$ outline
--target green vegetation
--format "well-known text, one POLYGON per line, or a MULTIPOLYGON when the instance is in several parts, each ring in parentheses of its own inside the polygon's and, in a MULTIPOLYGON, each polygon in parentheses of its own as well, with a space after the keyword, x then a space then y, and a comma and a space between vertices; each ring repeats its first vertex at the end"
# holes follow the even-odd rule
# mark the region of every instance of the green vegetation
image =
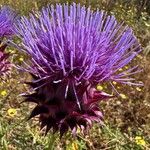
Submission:
MULTIPOLYGON (((37 119, 27 120, 33 106, 26 104, 22 104, 23 98, 18 94, 20 94, 28 90, 28 87, 22 83, 31 79, 27 74, 17 71, 14 67, 11 74, 4 81, 0 80, 0 150, 73 150, 146 150, 150 150, 150 76, 150 25, 150 4, 149 0, 107 0, 77 0, 73 2, 80 2, 82 5, 90 6, 94 9, 98 8, 103 9, 116 16, 119 21, 124 21, 125 23, 133 28, 135 34, 138 38, 144 50, 133 63, 137 63, 143 68, 143 72, 135 76, 135 78, 145 83, 144 87, 131 87, 116 85, 117 89, 122 96, 106 102, 100 103, 101 108, 104 113, 104 121, 101 125, 95 124, 92 129, 84 134, 78 131, 78 137, 73 137, 69 133, 60 140, 57 134, 53 135, 49 133, 44 137, 44 131, 40 131, 37 119)), ((15 0, 0 0, 0 5, 10 5, 22 15, 28 15, 28 13, 34 10, 40 10, 41 8, 49 3, 55 3, 59 2, 62 3, 67 2, 66 0, 15 0)), ((10 58, 11 62, 17 64, 22 64, 22 63, 26 56, 13 48, 10 48, 6 50, 12 54, 10 58)), ((102 88, 108 91, 104 84, 102 88)), ((72 3, 72 0, 68 0, 69 3, 72 3)))

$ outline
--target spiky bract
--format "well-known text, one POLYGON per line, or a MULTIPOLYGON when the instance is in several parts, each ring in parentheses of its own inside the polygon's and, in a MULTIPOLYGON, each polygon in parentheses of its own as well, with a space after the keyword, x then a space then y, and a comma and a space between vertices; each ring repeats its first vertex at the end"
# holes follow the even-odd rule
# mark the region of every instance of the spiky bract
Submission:
POLYGON ((131 82, 133 79, 128 77, 128 76, 137 72, 137 66, 122 72, 118 72, 118 70, 126 65, 137 55, 140 50, 140 46, 131 29, 128 27, 118 23, 117 22, 114 16, 109 16, 106 12, 98 10, 94 12, 88 8, 82 7, 78 4, 73 3, 72 5, 68 6, 67 4, 61 5, 59 4, 55 7, 52 5, 42 9, 42 11, 35 14, 30 14, 30 18, 22 17, 17 26, 16 31, 19 37, 21 37, 23 49, 31 58, 30 65, 23 69, 33 75, 33 81, 27 84, 31 85, 35 92, 33 94, 25 95, 28 98, 24 101, 35 102, 37 105, 31 114, 30 118, 40 114, 39 119, 42 127, 46 126, 47 131, 52 128, 57 131, 60 130, 61 135, 69 129, 69 128, 74 131, 78 126, 86 128, 89 125, 91 125, 91 121, 100 121, 102 117, 101 111, 98 106, 98 101, 111 97, 111 96, 95 89, 95 87, 98 83, 114 81, 129 84, 136 84, 131 82))
MULTIPOLYGON (((0 50, 0 77, 1 77, 7 74, 10 69, 11 65, 9 61, 6 59, 10 56, 9 55, 4 53, 4 52, 0 50)), ((1 47, 0 47, 1 50, 3 48, 1 47)))

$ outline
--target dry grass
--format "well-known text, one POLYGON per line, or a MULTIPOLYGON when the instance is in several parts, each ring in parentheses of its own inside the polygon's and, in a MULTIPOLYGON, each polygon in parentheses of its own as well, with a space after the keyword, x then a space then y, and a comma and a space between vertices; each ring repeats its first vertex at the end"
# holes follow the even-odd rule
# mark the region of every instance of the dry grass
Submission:
MULTIPOLYGON (((82 150, 86 149, 90 150, 143 150, 150 150, 150 66, 150 55, 145 56, 141 53, 138 57, 133 63, 137 63, 143 68, 143 72, 136 76, 137 80, 140 80, 144 82, 144 87, 136 88, 138 87, 130 87, 126 86, 116 85, 116 87, 120 93, 125 94, 122 98, 118 97, 109 101, 101 103, 100 106, 105 115, 104 122, 102 125, 96 124, 93 127, 89 132, 84 135, 78 131, 78 137, 73 137, 69 133, 60 140, 57 134, 53 135, 50 133, 46 136, 43 135, 43 131, 40 132, 37 119, 32 120, 28 121, 25 119, 29 116, 32 106, 27 104, 20 104, 24 99, 18 95, 28 90, 28 87, 22 83, 25 81, 30 80, 30 78, 27 74, 20 72, 13 68, 11 75, 5 80, 5 82, 1 80, 0 85, 0 132, 0 149, 5 150, 52 150, 50 149, 59 150, 82 150), (12 108, 17 110, 17 113, 12 117, 8 115, 8 108, 12 108), (141 144, 136 141, 135 137, 141 137, 141 144), (142 145, 142 140, 146 142, 142 145)), ((143 48, 148 46, 150 34, 149 26, 145 26, 145 21, 148 25, 149 20, 136 20, 135 15, 134 9, 130 8, 125 14, 126 9, 121 6, 117 6, 112 4, 109 8, 116 16, 120 20, 126 17, 126 22, 130 24, 133 28, 136 34, 139 38, 143 46, 143 48), (136 25, 135 22, 139 22, 136 25), (131 10, 132 12, 128 11, 131 10)), ((47 4, 48 0, 42 1, 18 0, 14 2, 13 0, 0 0, 0 5, 8 4, 10 5, 23 14, 29 14, 27 13, 32 10, 39 9, 43 5, 47 4)), ((16 64, 23 64, 20 58, 24 58, 25 56, 14 49, 10 48, 7 50, 14 53, 10 60, 16 64)), ((105 3, 103 4, 98 1, 94 5, 94 1, 90 1, 93 8, 97 7, 104 8, 109 4, 105 3)), ((104 90, 111 92, 108 88, 104 87, 104 90)), ((88 4, 84 1, 81 1, 82 4, 88 4)), ((54 1, 49 1, 50 3, 54 3, 54 1)))

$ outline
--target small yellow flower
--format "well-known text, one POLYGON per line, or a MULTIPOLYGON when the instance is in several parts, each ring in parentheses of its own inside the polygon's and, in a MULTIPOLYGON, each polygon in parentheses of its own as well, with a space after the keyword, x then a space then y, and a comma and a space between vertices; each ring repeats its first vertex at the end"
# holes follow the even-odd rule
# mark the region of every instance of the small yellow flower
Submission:
POLYGON ((128 131, 131 132, 131 128, 129 127, 128 126, 128 131))
POLYGON ((120 89, 120 86, 117 86, 117 89, 120 89))
POLYGON ((130 67, 126 66, 125 65, 125 69, 128 69, 130 67))
POLYGON ((21 57, 20 56, 19 61, 23 62, 21 61, 24 61, 24 59, 25 58, 21 57))
POLYGON ((13 54, 17 52, 16 51, 11 49, 9 49, 9 53, 13 54))
POLYGON ((7 110, 7 112, 10 117, 14 117, 17 113, 17 110, 13 108, 11 108, 7 110))
POLYGON ((114 81, 113 80, 113 84, 116 85, 118 83, 114 81))
POLYGON ((138 58, 141 59, 142 59, 142 56, 141 55, 137 55, 138 58))
POLYGON ((137 92, 138 91, 142 91, 142 89, 138 87, 136 87, 137 92))
POLYGON ((145 140, 141 137, 140 136, 136 136, 135 139, 136 144, 139 145, 145 146, 146 144, 145 140))
POLYGON ((2 90, 4 91, 0 91, 2 92, 0 93, 2 96, 6 96, 7 95, 7 91, 6 90, 2 90))
POLYGON ((122 94, 120 94, 120 96, 122 99, 126 99, 127 98, 126 95, 122 94))
POLYGON ((101 90, 99 91, 103 90, 103 87, 99 85, 97 85, 97 90, 101 90))
POLYGON ((76 142, 73 142, 72 145, 73 150, 78 150, 78 146, 76 142))
POLYGON ((120 67, 119 71, 123 71, 122 67, 121 69, 120 67))

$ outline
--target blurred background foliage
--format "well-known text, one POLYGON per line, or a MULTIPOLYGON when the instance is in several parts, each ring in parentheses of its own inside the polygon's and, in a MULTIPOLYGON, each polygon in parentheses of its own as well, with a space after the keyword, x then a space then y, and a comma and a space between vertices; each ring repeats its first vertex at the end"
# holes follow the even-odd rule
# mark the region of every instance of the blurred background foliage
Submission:
MULTIPOLYGON (((35 10, 39 10, 48 4, 63 3, 69 3, 76 2, 86 6, 90 6, 93 10, 100 9, 106 10, 109 14, 113 14, 119 21, 123 21, 132 28, 135 34, 138 38, 142 46, 143 50, 132 63, 131 65, 136 64, 143 68, 143 72, 135 76, 136 79, 144 82, 144 87, 129 87, 117 84, 115 85, 121 96, 106 102, 102 102, 100 105, 105 117, 102 125, 95 124, 93 128, 84 135, 78 130, 78 137, 72 137, 69 133, 60 140, 58 134, 53 135, 50 133, 45 137, 43 131, 40 131, 37 120, 35 119, 27 122, 27 118, 33 106, 26 104, 20 104, 23 99, 19 94, 20 94, 28 90, 28 87, 23 83, 31 78, 26 74, 14 68, 9 76, 4 81, 0 80, 0 150, 53 150, 102 150, 150 150, 150 66, 149 68, 150 62, 150 0, 77 0, 75 1, 71 0, 65 1, 67 0, 0 0, 0 5, 10 5, 19 14, 26 15, 35 10)), ((22 65, 27 56, 10 47, 6 50, 11 54, 10 61, 17 65, 22 65)), ((107 85, 100 85, 99 89, 110 93, 111 91, 107 85)))

